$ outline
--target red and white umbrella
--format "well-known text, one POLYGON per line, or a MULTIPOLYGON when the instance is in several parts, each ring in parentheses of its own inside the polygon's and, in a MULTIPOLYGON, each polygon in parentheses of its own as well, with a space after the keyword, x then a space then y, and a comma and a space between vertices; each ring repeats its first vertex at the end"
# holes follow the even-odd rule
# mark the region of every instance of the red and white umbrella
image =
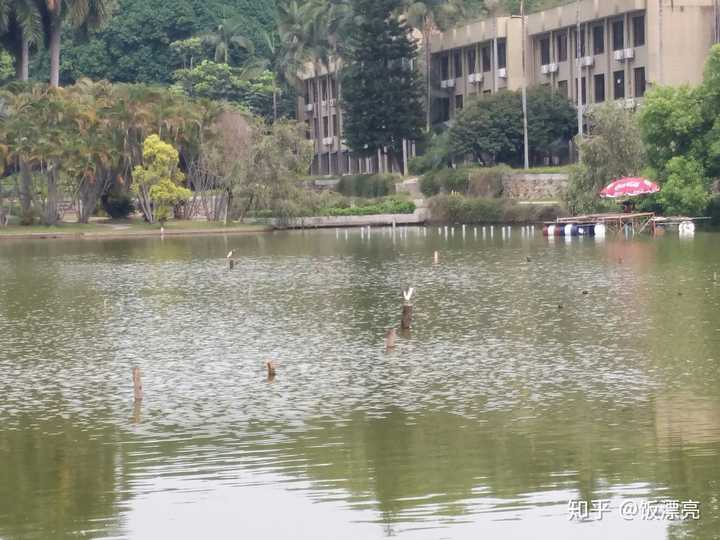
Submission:
POLYGON ((613 181, 600 192, 600 196, 604 198, 624 198, 655 193, 660 192, 660 187, 655 183, 649 180, 642 178, 633 178, 625 177, 613 181))

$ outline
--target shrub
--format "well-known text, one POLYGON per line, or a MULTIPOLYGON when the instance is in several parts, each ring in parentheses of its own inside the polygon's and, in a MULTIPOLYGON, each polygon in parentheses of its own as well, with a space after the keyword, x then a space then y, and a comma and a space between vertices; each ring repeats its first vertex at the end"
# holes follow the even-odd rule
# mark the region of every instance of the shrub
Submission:
POLYGON ((460 194, 440 194, 430 199, 428 203, 432 222, 455 224, 490 223, 531 223, 541 221, 549 221, 566 214, 566 210, 554 205, 521 205, 514 202, 495 198, 467 197, 460 194))
POLYGON ((132 198, 126 193, 120 190, 113 190, 101 197, 102 209, 113 219, 127 219, 135 210, 132 198))
POLYGON ((513 171, 507 166, 501 165, 496 167, 488 168, 474 168, 470 170, 469 174, 467 194, 478 197, 501 197, 503 193, 503 179, 513 171))
POLYGON ((449 140, 449 131, 432 135, 424 141, 419 142, 419 151, 423 153, 409 160, 408 167, 411 174, 418 175, 450 165, 449 140))
POLYGON ((463 194, 467 192, 469 171, 467 168, 445 168, 431 171, 424 175, 420 183, 420 187, 423 194, 427 197, 431 197, 441 192, 450 193, 455 192, 463 194))
POLYGON ((383 197, 395 193, 395 184, 398 179, 397 175, 387 174, 375 174, 369 175, 346 176, 342 177, 337 187, 337 191, 346 196, 372 198, 383 197))

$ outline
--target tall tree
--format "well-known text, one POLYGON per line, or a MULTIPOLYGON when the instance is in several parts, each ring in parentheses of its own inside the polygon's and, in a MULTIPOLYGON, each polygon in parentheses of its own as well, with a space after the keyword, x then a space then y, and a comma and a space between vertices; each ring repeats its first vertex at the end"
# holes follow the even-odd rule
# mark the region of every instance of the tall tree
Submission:
POLYGON ((416 43, 411 39, 407 25, 395 15, 401 6, 400 0, 359 0, 356 4, 358 19, 352 27, 349 37, 350 49, 348 55, 348 62, 343 75, 345 121, 345 133, 349 146, 360 155, 373 155, 378 151, 387 152, 392 163, 399 169, 399 158, 402 154, 402 144, 405 139, 417 139, 421 134, 423 122, 422 96, 421 83, 411 63, 417 52, 416 43))
POLYGON ((215 62, 229 64, 231 47, 235 45, 247 50, 252 49, 254 46, 251 40, 242 33, 245 22, 242 18, 225 18, 220 21, 212 32, 208 33, 203 36, 203 40, 214 48, 214 56, 215 62))
POLYGON ((66 22, 85 34, 100 27, 110 19, 116 0, 44 0, 44 10, 47 22, 46 32, 50 57, 50 86, 59 87, 60 77, 60 59, 62 30, 66 22))
POLYGON ((38 0, 0 0, 0 30, 1 40, 7 49, 11 51, 15 59, 16 76, 18 80, 27 81, 29 77, 29 63, 31 46, 35 44, 42 38, 42 14, 38 0))

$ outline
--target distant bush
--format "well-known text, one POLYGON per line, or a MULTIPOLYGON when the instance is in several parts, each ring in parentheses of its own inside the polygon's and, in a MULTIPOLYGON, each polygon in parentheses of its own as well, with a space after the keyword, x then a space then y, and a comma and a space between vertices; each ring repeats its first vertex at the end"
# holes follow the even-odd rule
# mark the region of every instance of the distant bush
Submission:
POLYGON ((431 197, 441 192, 448 193, 456 192, 463 194, 467 192, 469 181, 469 168, 444 168, 435 170, 429 172, 422 177, 420 184, 420 188, 423 194, 427 197, 431 197))
POLYGON ((253 217, 262 219, 272 217, 283 219, 289 219, 316 216, 354 216, 384 214, 412 214, 416 208, 415 203, 400 194, 377 199, 349 198, 334 192, 316 192, 300 189, 289 199, 277 201, 271 208, 257 210, 249 214, 253 217))
POLYGON ((430 171, 446 167, 450 164, 449 143, 448 131, 430 135, 426 140, 418 142, 418 150, 421 154, 409 160, 408 166, 410 174, 418 175, 426 173, 430 171))
POLYGON ((567 215, 566 211, 557 205, 521 205, 512 201, 494 198, 480 197, 468 197, 457 193, 449 195, 441 194, 431 198, 428 202, 432 222, 455 224, 490 223, 530 223, 553 220, 557 217, 567 215))
POLYGON ((372 175, 345 176, 340 179, 336 190, 343 195, 350 197, 356 197, 373 198, 384 197, 395 193, 395 183, 399 180, 398 176, 390 174, 374 174, 372 175))
POLYGON ((503 179, 514 172, 509 167, 502 165, 489 168, 473 168, 469 170, 468 189, 466 194, 477 197, 487 197, 495 198, 503 196, 503 179))
POLYGON ((135 210, 132 198, 126 193, 119 190, 113 190, 102 196, 101 201, 103 210, 113 219, 127 219, 135 210))

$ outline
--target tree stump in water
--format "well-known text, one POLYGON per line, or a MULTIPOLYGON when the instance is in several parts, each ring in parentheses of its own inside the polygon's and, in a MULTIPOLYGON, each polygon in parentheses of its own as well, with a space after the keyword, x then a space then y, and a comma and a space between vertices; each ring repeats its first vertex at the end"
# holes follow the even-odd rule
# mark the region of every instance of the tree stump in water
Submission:
POLYGON ((391 328, 386 332, 385 339, 385 348, 386 352, 390 351, 395 349, 396 332, 395 328, 391 328))
POLYGON ((405 303, 402 308, 401 329, 404 330, 408 330, 411 328, 412 320, 412 315, 413 307, 411 304, 405 303))
POLYGON ((143 390, 141 378, 141 373, 139 367, 134 367, 132 370, 132 375, 134 391, 134 401, 137 403, 143 400, 143 390))
POLYGON ((276 375, 276 364, 272 361, 267 361, 266 365, 267 369, 267 378, 269 382, 271 382, 275 379, 276 375))

